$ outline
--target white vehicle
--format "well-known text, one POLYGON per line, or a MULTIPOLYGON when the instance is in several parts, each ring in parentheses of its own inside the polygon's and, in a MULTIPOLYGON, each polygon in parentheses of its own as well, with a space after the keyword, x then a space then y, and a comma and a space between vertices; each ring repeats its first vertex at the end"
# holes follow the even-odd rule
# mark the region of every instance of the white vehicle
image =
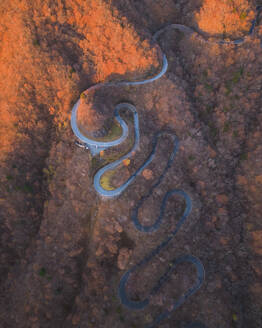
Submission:
POLYGON ((75 141, 75 143, 78 147, 83 148, 87 150, 90 148, 86 145, 88 144, 84 144, 77 141, 75 141))

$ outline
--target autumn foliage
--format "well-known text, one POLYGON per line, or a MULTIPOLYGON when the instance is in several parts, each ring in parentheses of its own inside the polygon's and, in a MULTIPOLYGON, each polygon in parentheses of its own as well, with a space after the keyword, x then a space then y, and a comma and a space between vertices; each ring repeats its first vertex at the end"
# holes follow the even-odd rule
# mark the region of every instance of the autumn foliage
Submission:
POLYGON ((204 32, 215 35, 222 35, 226 37, 237 37, 246 34, 249 30, 251 26, 251 22, 255 17, 255 12, 251 9, 250 4, 248 0, 204 0, 200 10, 196 16, 196 20, 200 29, 204 32))

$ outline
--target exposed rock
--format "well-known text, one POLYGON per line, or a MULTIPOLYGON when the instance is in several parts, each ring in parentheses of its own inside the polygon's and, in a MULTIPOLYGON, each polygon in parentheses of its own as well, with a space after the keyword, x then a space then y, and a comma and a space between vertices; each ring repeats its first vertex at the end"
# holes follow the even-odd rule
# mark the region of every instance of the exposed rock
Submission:
POLYGON ((153 177, 153 171, 148 169, 145 169, 143 172, 143 177, 147 180, 151 180, 153 177))
POLYGON ((127 267, 129 260, 130 257, 132 252, 128 249, 127 248, 124 248, 120 249, 117 261, 118 267, 121 270, 125 270, 127 267))

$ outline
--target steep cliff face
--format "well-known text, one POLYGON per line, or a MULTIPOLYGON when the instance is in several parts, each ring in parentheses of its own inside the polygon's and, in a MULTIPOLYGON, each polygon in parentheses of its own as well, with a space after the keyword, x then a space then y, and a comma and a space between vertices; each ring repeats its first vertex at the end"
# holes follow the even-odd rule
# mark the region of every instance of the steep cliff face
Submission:
MULTIPOLYGON (((158 73, 161 63, 158 47, 152 39, 152 34, 169 23, 185 24, 202 33, 206 37, 237 38, 247 34, 255 15, 255 6, 260 4, 252 1, 185 0, 127 0, 57 1, 3 0, 0 5, 0 182, 0 306, 0 317, 3 327, 143 327, 170 305, 193 282, 194 274, 190 265, 182 265, 143 311, 130 311, 121 305, 117 296, 118 285, 122 274, 162 241, 174 227, 184 209, 184 202, 177 196, 168 201, 164 222, 159 231, 146 236, 135 229, 130 218, 132 208, 157 180, 168 160, 172 144, 168 138, 161 139, 152 163, 119 198, 104 201, 94 190, 93 177, 98 168, 118 158, 133 145, 132 133, 123 145, 92 158, 88 152, 76 147, 69 122, 72 107, 82 93, 78 119, 81 129, 87 134, 103 128, 113 136, 121 132, 112 122, 114 106, 124 100, 135 105, 139 114, 141 138, 139 149, 118 171, 104 179, 105 186, 117 186, 125 181, 144 161, 152 149, 152 138, 157 131, 165 130, 176 134, 180 141, 180 150, 165 179, 138 212, 142 224, 149 225, 155 221, 164 193, 171 189, 184 189, 193 200, 193 210, 186 223, 167 249, 148 266, 132 277, 128 289, 134 299, 143 299, 152 288, 172 259, 186 253, 193 254, 201 259, 206 269, 206 281, 200 291, 162 323, 161 327, 185 327, 189 322, 201 321, 208 327, 261 327, 262 230, 261 223, 262 172, 261 125, 262 50, 261 46, 262 26, 257 26, 253 35, 239 46, 200 42, 194 35, 188 37, 174 30, 167 31, 158 41, 167 56, 170 67, 165 76, 153 83, 144 86, 104 88, 89 95, 88 87, 100 82, 144 79, 158 73)), ((123 113, 131 130, 133 126, 132 118, 123 113)))

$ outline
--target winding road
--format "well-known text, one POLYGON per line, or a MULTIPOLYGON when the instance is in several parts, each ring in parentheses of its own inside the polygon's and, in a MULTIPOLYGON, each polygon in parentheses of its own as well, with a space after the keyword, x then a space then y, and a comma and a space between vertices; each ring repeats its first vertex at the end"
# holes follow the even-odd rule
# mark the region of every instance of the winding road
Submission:
MULTIPOLYGON (((151 188, 147 194, 141 198, 132 211, 131 218, 136 228, 145 233, 151 233, 157 231, 163 220, 166 204, 169 198, 174 196, 183 198, 186 204, 184 212, 177 224, 175 229, 168 234, 167 238, 147 255, 138 263, 132 267, 122 276, 119 286, 119 297, 123 305, 133 310, 144 309, 149 303, 149 297, 156 294, 179 264, 184 263, 190 263, 196 268, 196 278, 195 282, 184 294, 174 301, 171 309, 164 311, 154 319, 152 323, 147 326, 147 328, 157 327, 161 321, 170 316, 172 312, 176 310, 203 285, 205 277, 205 273, 203 265, 199 259, 191 255, 185 255, 173 260, 166 272, 162 275, 153 289, 149 292, 149 296, 145 299, 141 301, 134 301, 129 298, 126 292, 126 285, 131 275, 139 268, 146 265, 166 247, 179 231, 182 226, 190 214, 192 209, 192 202, 190 196, 182 190, 175 189, 167 192, 162 200, 160 208, 160 213, 158 217, 151 226, 143 226, 138 219, 138 212, 143 203, 151 196, 154 190, 159 186, 173 162, 179 147, 179 142, 176 136, 162 132, 158 133, 152 140, 152 151, 141 167, 123 184, 120 187, 113 190, 106 190, 101 185, 101 178, 107 171, 115 169, 137 149, 140 139, 138 114, 135 107, 131 104, 127 103, 121 103, 116 106, 114 113, 115 118, 122 128, 122 133, 121 137, 115 140, 107 142, 95 141, 83 135, 80 131, 77 125, 77 111, 80 103, 79 99, 72 109, 71 122, 72 129, 76 137, 83 143, 83 147, 90 149, 91 155, 96 155, 101 151, 121 144, 128 137, 128 127, 124 120, 120 117, 120 110, 125 108, 132 112, 134 120, 135 141, 131 151, 116 161, 107 165, 99 170, 95 175, 94 180, 94 185, 95 189, 101 196, 109 198, 119 196, 152 161, 155 155, 157 144, 160 137, 167 134, 173 141, 173 147, 167 164, 157 181, 151 188)), ((162 77, 166 72, 168 68, 168 62, 166 56, 158 45, 162 58, 162 69, 155 77, 140 81, 131 82, 101 83, 91 87, 87 90, 95 90, 101 88, 113 86, 117 87, 137 85, 141 85, 154 82, 162 77)), ((211 40, 206 39, 191 28, 180 24, 172 24, 156 32, 153 38, 156 42, 160 35, 170 29, 176 29, 188 35, 196 34, 204 42, 239 45, 246 41, 247 37, 231 41, 217 40, 211 40)), ((257 6, 257 15, 253 22, 248 35, 252 35, 259 18, 262 6, 257 6)), ((188 326, 188 328, 203 328, 205 327, 202 323, 196 322, 188 326)))

